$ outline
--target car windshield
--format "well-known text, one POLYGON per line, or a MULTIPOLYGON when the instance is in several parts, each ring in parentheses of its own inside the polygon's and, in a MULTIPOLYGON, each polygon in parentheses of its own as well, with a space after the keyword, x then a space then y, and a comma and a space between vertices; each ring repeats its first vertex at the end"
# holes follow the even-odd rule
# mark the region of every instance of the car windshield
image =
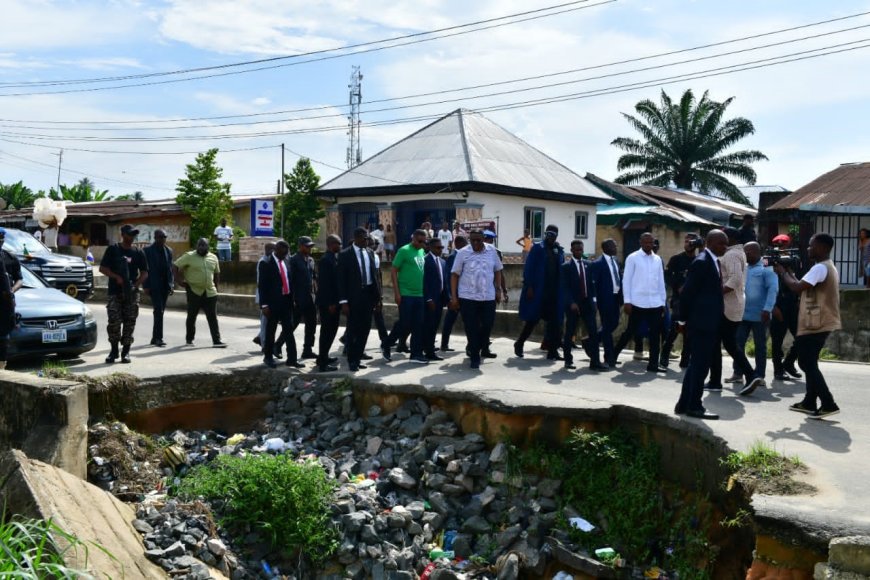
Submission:
POLYGON ((24 249, 26 245, 27 254, 38 256, 51 254, 50 250, 28 233, 20 230, 12 229, 6 229, 4 249, 10 252, 19 255, 25 255, 24 249))
POLYGON ((21 268, 22 280, 22 288, 44 288, 48 287, 38 276, 31 272, 28 268, 23 267, 21 268))

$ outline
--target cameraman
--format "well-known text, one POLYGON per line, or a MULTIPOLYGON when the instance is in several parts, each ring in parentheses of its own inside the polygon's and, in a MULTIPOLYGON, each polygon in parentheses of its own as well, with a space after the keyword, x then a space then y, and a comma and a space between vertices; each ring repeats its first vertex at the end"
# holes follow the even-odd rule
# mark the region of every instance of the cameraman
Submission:
MULTIPOLYGON (((798 380, 802 375, 795 366, 798 355, 793 343, 783 361, 783 343, 786 335, 789 331, 794 339, 797 335, 798 311, 798 296, 787 288, 784 284, 780 284, 771 320, 770 331, 772 346, 772 361, 774 369, 774 379, 780 381, 788 380, 790 376, 798 380)), ((779 256, 790 249, 791 243, 791 238, 785 234, 780 234, 773 238, 772 242, 779 256)), ((801 269, 800 261, 795 252, 794 260, 788 261, 784 264, 785 271, 796 276, 801 269)))
MULTIPOLYGON (((669 361, 669 357, 680 328, 678 321, 679 305, 679 296, 686 279, 687 273, 697 254, 698 249, 704 249, 704 242, 697 233, 687 233, 684 238, 684 251, 671 257, 667 264, 665 272, 665 281, 671 292, 670 302, 671 322, 662 349, 660 360, 660 366, 667 368, 669 361)), ((684 339, 680 360, 680 368, 686 368, 688 364, 688 350, 684 339)))
POLYGON ((774 266, 775 271, 780 275, 782 284, 800 297, 797 334, 795 341, 799 364, 806 374, 806 393, 803 401, 790 405, 789 410, 809 414, 816 420, 838 413, 839 409, 818 367, 819 355, 830 333, 841 328, 839 304, 839 274, 830 257, 835 240, 828 234, 819 232, 811 238, 808 253, 810 259, 815 263, 800 281, 780 264, 774 266), (822 406, 817 407, 818 400, 822 406))

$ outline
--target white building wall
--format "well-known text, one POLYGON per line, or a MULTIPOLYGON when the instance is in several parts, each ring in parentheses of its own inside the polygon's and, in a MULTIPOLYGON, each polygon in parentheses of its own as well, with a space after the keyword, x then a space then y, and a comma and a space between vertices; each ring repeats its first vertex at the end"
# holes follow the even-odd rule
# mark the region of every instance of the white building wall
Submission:
POLYGON ((497 247, 504 252, 519 252, 520 248, 514 242, 523 235, 525 209, 531 207, 544 209, 544 225, 555 224, 559 229, 559 243, 567 249, 574 238, 575 222, 575 212, 579 211, 588 212, 587 237, 583 238, 585 251, 590 254, 595 252, 596 244, 596 206, 592 205, 510 196, 503 196, 499 194, 471 192, 468 199, 469 203, 483 204, 482 218, 498 219, 498 232, 497 247))

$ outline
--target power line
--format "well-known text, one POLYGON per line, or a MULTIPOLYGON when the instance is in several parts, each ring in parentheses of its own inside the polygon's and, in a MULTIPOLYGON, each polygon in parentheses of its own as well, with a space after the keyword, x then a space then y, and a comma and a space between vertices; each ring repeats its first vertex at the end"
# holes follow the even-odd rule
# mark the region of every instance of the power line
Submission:
MULTIPOLYGON (((570 74, 648 60, 756 39, 870 15, 870 11, 849 15, 722 41, 676 50, 578 68, 532 76, 424 93, 366 101, 369 105, 468 90, 472 90, 570 74)), ((79 125, 100 124, 150 124, 247 118, 342 108, 347 105, 328 105, 266 112, 230 115, 176 118, 157 120, 124 120, 116 121, 94 120, 84 121, 0 119, 0 122, 50 124, 75 124, 79 125)), ((755 47, 721 54, 728 55, 837 34, 867 27, 863 25, 755 47)), ((718 55, 703 57, 696 60, 712 59, 718 55)), ((268 122, 283 122, 287 120, 276 120, 268 122)), ((209 125, 213 126, 230 126, 228 125, 209 125)), ((688 60, 680 63, 692 62, 688 60)), ((310 119, 319 117, 306 117, 310 119)))
MULTIPOLYGON (((415 108, 514 94, 582 83, 678 66, 771 48, 869 28, 870 23, 832 31, 710 55, 582 78, 476 95, 428 102, 365 110, 361 113, 370 114, 415 108)), ((223 123, 207 125, 188 125, 165 127, 135 127, 123 128, 124 131, 141 131, 174 130, 244 126, 266 124, 286 123, 344 117, 344 112, 325 115, 236 123, 223 123)), ((116 127, 43 127, 23 125, 4 125, 0 124, 0 128, 35 130, 52 129, 58 131, 76 131, 84 129, 91 131, 118 131, 123 129, 116 127)), ((477 88, 502 85, 557 76, 584 70, 602 68, 610 65, 597 65, 570 71, 551 73, 507 81, 500 81, 467 88, 477 88)), ((407 97, 399 97, 377 101, 371 101, 368 103, 401 100, 422 96, 430 96, 466 90, 465 88, 459 88, 420 94, 407 97)), ((843 45, 832 45, 814 50, 820 50, 843 45)), ((636 60, 646 60, 646 56, 636 60)))
MULTIPOLYGON (((671 82, 716 76, 707 74, 725 70, 719 74, 727 74, 804 60, 864 48, 870 45, 853 46, 861 43, 870 42, 870 37, 859 40, 740 63, 656 79, 586 91, 552 96, 478 108, 479 112, 505 110, 551 102, 557 102, 622 91, 626 88, 647 88, 666 81, 671 82)), ((0 132, 0 136, 39 140, 109 142, 148 142, 218 140, 327 132, 346 129, 346 125, 335 125, 306 128, 230 134, 135 137, 126 136, 112 137, 78 136, 65 136, 28 133, 0 132)), ((443 113, 369 122, 367 127, 387 125, 439 118, 443 113)), ((453 100, 446 100, 426 104, 429 105, 442 104, 453 100)))
MULTIPOLYGON (((612 3, 618 0, 603 0, 595 4, 577 6, 554 12, 521 18, 507 22, 466 30, 462 30, 429 38, 423 38, 401 43, 365 49, 343 54, 325 56, 304 60, 237 71, 224 72, 185 78, 120 85, 56 91, 23 92, 19 93, 0 93, 0 97, 46 95, 78 93, 168 84, 243 74, 341 58, 417 44, 488 30, 563 14, 612 3)), ((520 14, 524 14, 554 9, 550 7, 520 14)), ((567 5, 571 5, 591 0, 578 0, 567 5)), ((503 20, 514 16, 506 16, 493 20, 503 20)), ((15 88, 10 85, 2 88, 15 88)), ((466 24, 470 26, 475 24, 466 24)))

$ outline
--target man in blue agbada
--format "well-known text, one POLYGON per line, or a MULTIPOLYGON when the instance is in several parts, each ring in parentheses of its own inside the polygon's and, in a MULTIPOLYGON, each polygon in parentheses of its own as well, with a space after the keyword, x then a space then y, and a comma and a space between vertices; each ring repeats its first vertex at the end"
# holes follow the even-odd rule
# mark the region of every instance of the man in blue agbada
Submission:
POLYGON ((543 240, 533 245, 526 260, 523 273, 523 287, 520 297, 519 316, 525 323, 520 335, 514 345, 515 355, 522 359, 524 355, 523 350, 524 344, 540 320, 546 321, 544 344, 546 344, 548 360, 563 360, 559 353, 562 319, 560 292, 560 267, 564 262, 564 249, 557 243, 558 227, 554 225, 547 225, 543 240))

